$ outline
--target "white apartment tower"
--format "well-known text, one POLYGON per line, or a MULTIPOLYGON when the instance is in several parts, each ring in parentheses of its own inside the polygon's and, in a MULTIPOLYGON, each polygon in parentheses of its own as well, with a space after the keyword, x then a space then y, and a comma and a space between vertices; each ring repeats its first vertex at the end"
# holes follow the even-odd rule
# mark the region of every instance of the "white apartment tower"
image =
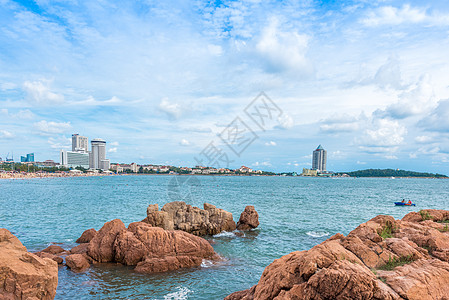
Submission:
POLYGON ((96 138, 98 139, 93 139, 91 142, 91 151, 89 154, 89 164, 91 169, 97 169, 108 170, 110 167, 110 161, 105 157, 106 151, 106 142, 105 140, 96 138))
POLYGON ((80 136, 79 134, 72 134, 72 151, 75 152, 80 152, 87 153, 88 151, 88 138, 84 136, 80 136))
POLYGON ((327 151, 323 149, 324 148, 320 145, 319 145, 316 150, 313 151, 312 164, 312 170, 316 170, 319 172, 325 172, 326 170, 327 151))

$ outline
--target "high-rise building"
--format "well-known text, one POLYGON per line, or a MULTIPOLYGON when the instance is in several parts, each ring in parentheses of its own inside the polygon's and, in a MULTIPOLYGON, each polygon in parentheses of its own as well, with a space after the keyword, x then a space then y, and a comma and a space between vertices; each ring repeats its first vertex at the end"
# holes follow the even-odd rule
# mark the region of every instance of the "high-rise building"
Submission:
POLYGON ((93 139, 91 142, 91 151, 89 154, 89 162, 90 168, 94 169, 98 169, 107 170, 110 168, 110 161, 105 157, 106 149, 106 142, 105 140, 96 138, 98 139, 93 139))
POLYGON ((312 164, 312 170, 316 170, 319 172, 325 172, 326 170, 327 151, 323 149, 324 148, 320 145, 319 145, 316 150, 313 151, 312 164))
POLYGON ((88 138, 84 136, 80 136, 79 134, 72 134, 72 151, 75 152, 80 152, 87 153, 88 151, 88 138))
POLYGON ((89 168, 89 154, 84 152, 72 151, 61 150, 60 157, 61 165, 66 167, 71 168, 81 167, 87 169, 89 168))
POLYGON ((28 153, 30 154, 26 154, 26 156, 21 156, 21 162, 34 162, 34 153, 28 153))

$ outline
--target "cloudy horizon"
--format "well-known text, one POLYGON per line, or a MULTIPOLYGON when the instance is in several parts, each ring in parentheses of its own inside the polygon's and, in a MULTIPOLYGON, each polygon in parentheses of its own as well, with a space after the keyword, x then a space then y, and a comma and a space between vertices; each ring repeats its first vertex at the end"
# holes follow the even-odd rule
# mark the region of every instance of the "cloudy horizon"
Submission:
POLYGON ((233 157, 232 169, 243 165, 269 171, 300 171, 311 166, 311 153, 320 143, 328 152, 328 171, 347 171, 370 168, 392 168, 449 174, 449 5, 442 0, 424 4, 419 1, 343 1, 339 2, 297 1, 144 1, 128 2, 86 1, 22 1, 0 0, 0 158, 14 151, 14 158, 34 151, 37 161, 49 159, 59 161, 59 150, 70 148, 72 133, 106 140, 110 162, 167 164, 178 166, 194 166, 196 156, 237 117, 245 117, 244 109, 263 90, 284 113, 277 124, 264 129, 251 127, 259 137, 238 157, 233 157))

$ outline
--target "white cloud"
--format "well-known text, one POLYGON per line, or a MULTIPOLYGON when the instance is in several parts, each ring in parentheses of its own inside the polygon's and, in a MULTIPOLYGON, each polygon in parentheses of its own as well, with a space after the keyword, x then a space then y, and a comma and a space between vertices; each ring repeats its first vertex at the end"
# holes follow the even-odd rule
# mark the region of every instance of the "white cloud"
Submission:
POLYGON ((47 122, 46 120, 42 120, 42 121, 35 123, 34 122, 34 127, 42 133, 47 134, 54 134, 63 133, 67 131, 72 128, 72 127, 69 122, 52 122, 54 121, 47 122))
POLYGON ((253 163, 252 166, 257 167, 264 166, 268 167, 273 165, 269 162, 268 161, 260 162, 256 161, 258 162, 253 163))
POLYGON ((357 161, 357 164, 360 165, 364 165, 367 163, 362 161, 357 161))
POLYGON ((285 129, 289 129, 293 127, 294 126, 294 122, 292 117, 285 113, 278 118, 279 125, 275 127, 278 128, 285 129))
POLYGON ((179 144, 182 146, 189 146, 190 144, 191 143, 187 140, 185 139, 182 139, 179 144))
POLYGON ((60 103, 64 101, 64 97, 63 95, 52 92, 49 87, 49 81, 25 81, 23 85, 23 89, 26 94, 26 99, 31 102, 34 103, 46 105, 60 103))
POLYGON ((372 27, 387 25, 391 26, 395 26, 403 24, 420 24, 420 23, 428 25, 437 26, 441 25, 444 26, 449 24, 449 16, 443 14, 432 12, 428 13, 426 8, 411 7, 408 3, 399 8, 391 6, 382 6, 368 12, 365 18, 361 19, 361 23, 367 26, 372 27))
POLYGON ((117 151, 117 147, 112 147, 114 148, 111 148, 107 151, 110 153, 116 153, 117 151))
POLYGON ((413 8, 410 5, 406 4, 401 7, 402 8, 398 8, 391 6, 386 6, 380 7, 374 10, 369 12, 366 18, 362 19, 362 23, 367 26, 394 25, 398 25, 404 23, 417 23, 425 21, 428 17, 425 9, 413 8))
POLYGON ((375 113, 381 116, 388 116, 398 119, 405 118, 416 115, 426 115, 437 106, 437 100, 434 94, 433 87, 428 74, 424 74, 420 79, 417 84, 412 86, 407 90, 401 93, 397 102, 388 106, 384 111, 379 110, 375 113))
POLYGON ((167 100, 169 99, 164 99, 160 102, 159 107, 159 109, 163 112, 167 114, 170 118, 177 119, 181 116, 182 112, 181 105, 177 103, 171 103, 167 100))
POLYGON ((62 136, 59 136, 55 137, 51 137, 48 139, 48 143, 49 143, 51 148, 54 149, 71 149, 71 143, 72 141, 70 137, 62 136))
POLYGON ((14 137, 14 136, 11 132, 4 130, 0 130, 0 139, 10 139, 14 137))
POLYGON ((361 139, 361 142, 366 146, 382 147, 386 147, 397 146, 403 143, 404 137, 407 133, 407 129, 403 126, 397 121, 385 119, 375 119, 372 124, 372 129, 367 129, 364 131, 364 135, 361 139))
POLYGON ((268 146, 275 146, 278 144, 276 142, 272 141, 268 142, 266 142, 265 145, 268 146))
POLYGON ((300 34, 296 32, 284 32, 279 28, 280 26, 279 22, 276 18, 272 18, 268 26, 263 29, 262 34, 256 46, 257 51, 264 61, 265 67, 268 72, 274 72, 293 71, 301 75, 308 75, 313 71, 310 63, 306 57, 308 46, 309 37, 305 34, 300 34))
POLYGON ((119 146, 119 142, 115 141, 115 142, 108 143, 112 146, 119 146))
POLYGON ((419 136, 415 137, 415 141, 418 143, 424 143, 422 144, 428 143, 433 141, 433 137, 426 135, 424 136, 419 136))

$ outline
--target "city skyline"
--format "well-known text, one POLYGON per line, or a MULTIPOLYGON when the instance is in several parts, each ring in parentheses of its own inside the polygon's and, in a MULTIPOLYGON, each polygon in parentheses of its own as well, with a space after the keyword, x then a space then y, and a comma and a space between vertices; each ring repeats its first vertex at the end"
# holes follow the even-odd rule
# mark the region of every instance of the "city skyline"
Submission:
POLYGON ((252 128, 259 138, 231 165, 236 168, 242 165, 269 171, 299 171, 304 167, 311 168, 311 150, 322 142, 328 150, 328 170, 343 171, 372 168, 387 168, 449 173, 449 63, 447 58, 449 19, 449 7, 443 0, 424 4, 418 1, 390 1, 322 3, 231 2, 226 1, 216 4, 176 2, 147 4, 115 3, 30 2, 26 4, 5 0, 0 7, 0 45, 0 158, 14 152, 16 160, 22 155, 33 152, 37 160, 58 160, 60 149, 71 150, 71 132, 82 132, 86 136, 99 136, 108 141, 108 157, 114 162, 152 163, 162 165, 195 166, 194 157, 235 118, 243 115, 244 108, 263 90, 285 113, 279 124, 265 129, 252 128))

